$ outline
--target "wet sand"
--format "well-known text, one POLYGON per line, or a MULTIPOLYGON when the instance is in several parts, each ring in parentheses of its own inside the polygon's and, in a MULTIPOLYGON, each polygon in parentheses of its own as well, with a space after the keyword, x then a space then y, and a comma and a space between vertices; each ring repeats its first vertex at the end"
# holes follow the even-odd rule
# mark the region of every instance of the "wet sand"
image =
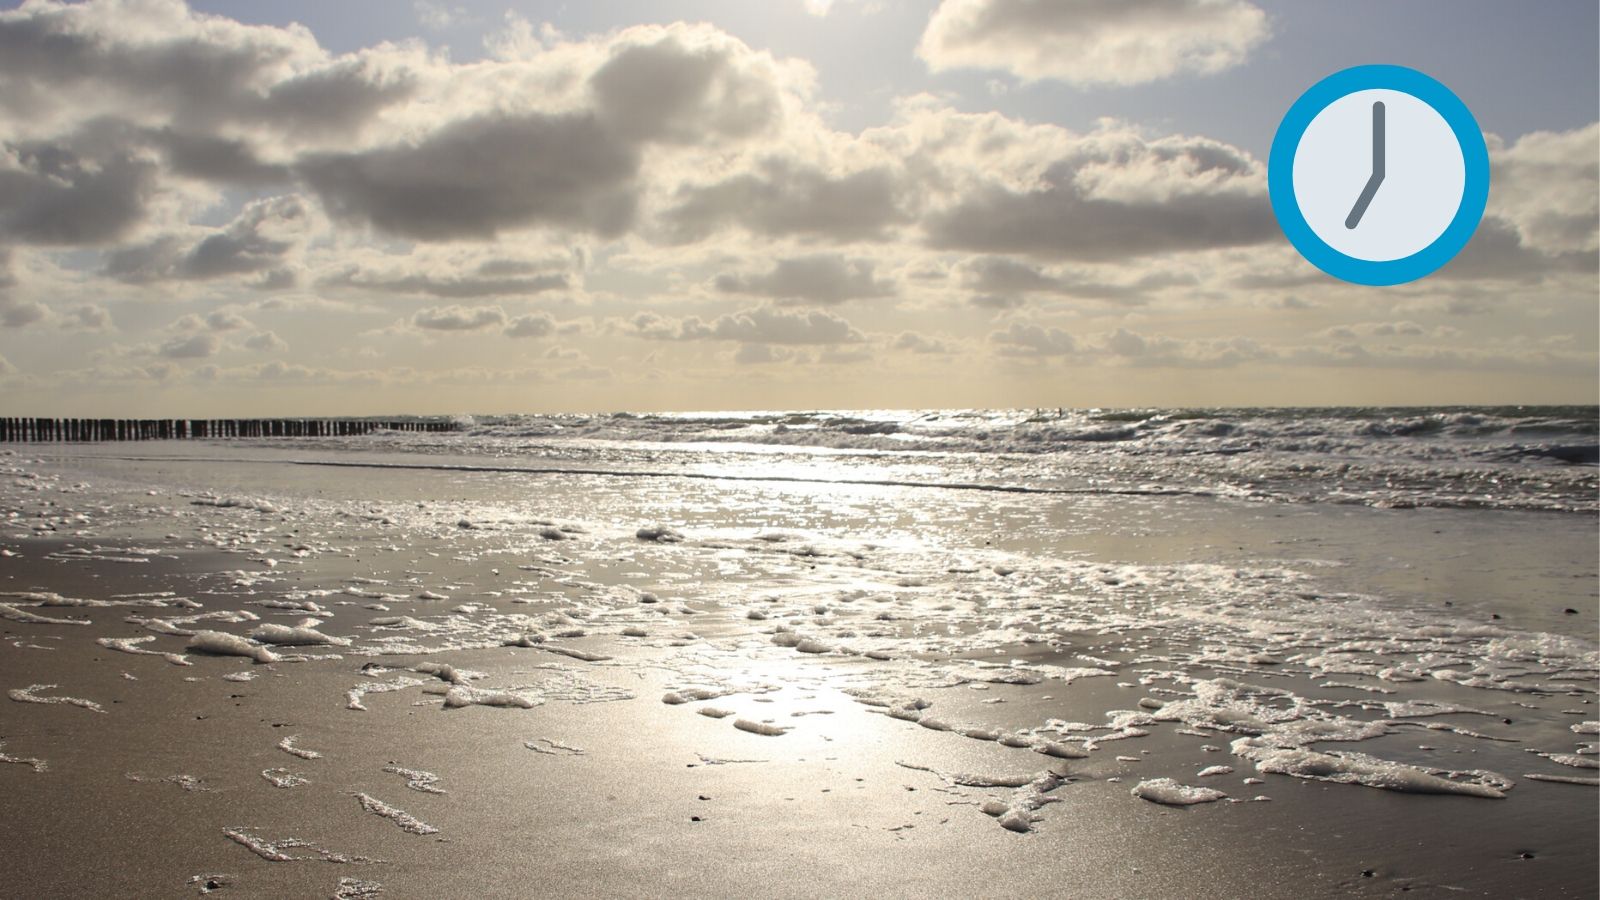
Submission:
MULTIPOLYGON (((1318 555, 1345 560, 1326 577, 1348 592, 1388 590, 1396 616, 1414 627, 1450 597, 1444 646, 1476 647, 1497 635, 1593 629, 1592 574, 1529 554, 1581 560, 1581 540, 1522 553, 1527 592, 1508 598, 1494 581, 1436 591, 1434 579, 1458 568, 1419 538, 1409 573, 1385 563, 1377 511, 1314 518, 1210 501, 1197 509, 1016 508, 982 517, 885 489, 705 487, 692 495, 573 479, 371 474, 61 460, 16 465, 37 476, 8 491, 0 592, 163 606, 65 606, 24 596, 0 598, 33 617, 93 620, 86 626, 0 619, 0 688, 97 703, 102 708, 1 699, 0 753, 44 762, 0 765, 5 882, 23 896, 186 895, 216 882, 219 897, 334 896, 344 878, 383 886, 381 897, 698 894, 751 896, 1024 894, 1077 897, 1594 896, 1596 788, 1523 776, 1588 777, 1595 770, 1556 764, 1527 750, 1569 755, 1596 737, 1573 730, 1595 720, 1592 660, 1528 662, 1508 682, 1544 681, 1544 690, 1488 689, 1437 677, 1389 681, 1328 661, 1427 655, 1340 633, 1297 648, 1281 622, 1256 637, 1216 625, 1269 565, 1318 555), (1217 681, 1288 690, 1326 715, 1387 724, 1370 740, 1315 745, 1461 774, 1452 784, 1482 785, 1484 769, 1514 781, 1503 797, 1407 793, 1259 771, 1231 745, 1260 729, 1204 727, 1181 718, 1112 727, 1113 712, 1153 714, 1217 681), (187 651, 190 640, 129 616, 245 636, 266 625, 309 626, 353 645, 274 648, 278 663, 187 651), (1224 801, 1169 807, 1132 796, 1135 784, 1162 778, 1226 793, 1224 801), (909 520, 942 514, 974 523, 969 546, 929 546, 909 520), (186 655, 189 666, 103 647, 96 638, 144 638, 137 648, 186 655), (1386 700, 1484 711, 1388 718, 1386 700), (640 539, 637 528, 660 521, 682 534, 682 542, 640 539), (438 793, 416 789, 389 768, 435 774, 438 793), (1169 569, 1202 558, 1251 576, 1169 569), (1003 828, 987 803, 1018 812, 1025 834, 1003 828), (180 621, 213 612, 253 614, 254 621, 180 621), (366 710, 348 709, 353 687, 404 685, 359 697, 366 710), (1066 602, 1086 607, 1082 622, 1048 615, 1066 602), (1018 745, 961 735, 982 727, 1018 745), (1275 660, 1247 662, 1251 644, 1275 660)), ((1418 512, 1401 530, 1439 535, 1445 549, 1468 540, 1451 516, 1418 512)), ((1321 604, 1345 611, 1379 608, 1328 591, 1321 604)), ((1269 696, 1253 713, 1290 705, 1269 696)))

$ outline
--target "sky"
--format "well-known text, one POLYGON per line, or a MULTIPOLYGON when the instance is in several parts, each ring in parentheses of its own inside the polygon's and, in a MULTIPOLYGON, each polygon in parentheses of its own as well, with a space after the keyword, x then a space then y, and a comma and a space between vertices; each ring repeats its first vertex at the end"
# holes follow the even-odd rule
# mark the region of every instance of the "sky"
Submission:
POLYGON ((0 4, 0 408, 10 415, 249 416, 808 408, 1595 403, 1600 397, 1600 15, 1594 2, 1300 2, 1252 0, 847 0, 507 2, 89 0, 0 4), (1309 265, 1286 242, 1267 203, 1265 162, 1278 121, 1303 90, 1330 73, 1366 62, 1413 66, 1444 82, 1471 107, 1489 142, 1493 183, 1484 223, 1459 258, 1420 282, 1385 289, 1342 284, 1309 265))

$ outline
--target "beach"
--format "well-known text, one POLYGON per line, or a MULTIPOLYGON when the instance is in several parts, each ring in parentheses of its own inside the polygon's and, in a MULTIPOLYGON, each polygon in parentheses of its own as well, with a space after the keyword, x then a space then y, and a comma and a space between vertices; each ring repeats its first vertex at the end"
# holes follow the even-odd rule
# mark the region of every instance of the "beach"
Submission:
POLYGON ((14 444, 0 450, 0 709, 0 799, 5 881, 18 896, 826 896, 1305 897, 1309 896, 1590 897, 1596 893, 1597 600, 1594 408, 1488 410, 794 413, 475 418, 452 433, 385 433, 335 438, 14 444))

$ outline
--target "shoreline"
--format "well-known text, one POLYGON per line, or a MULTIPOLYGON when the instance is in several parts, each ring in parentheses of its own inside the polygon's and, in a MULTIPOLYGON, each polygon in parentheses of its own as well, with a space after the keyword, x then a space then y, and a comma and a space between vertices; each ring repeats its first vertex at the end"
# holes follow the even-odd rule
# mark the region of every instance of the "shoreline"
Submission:
MULTIPOLYGON (((49 763, 0 765, 12 881, 41 896, 83 891, 185 893, 192 875, 232 875, 222 896, 333 895, 341 877, 381 883, 387 897, 472 893, 518 897, 533 883, 559 894, 637 896, 668 891, 756 895, 991 893, 998 888, 1065 896, 1324 895, 1363 892, 1493 896, 1537 884, 1547 896, 1593 895, 1594 787, 1527 780, 1526 773, 1583 774, 1523 751, 1567 752, 1586 739, 1566 726, 1594 720, 1593 687, 1568 681, 1576 696, 1484 690, 1443 680, 1389 681, 1334 666, 1377 651, 1337 621, 1341 611, 1384 612, 1422 632, 1470 614, 1475 625, 1429 641, 1518 645, 1516 624, 1546 620, 1504 605, 1504 628, 1459 593, 1460 609, 1385 607, 1349 594, 1302 601, 1311 572, 1350 586, 1353 566, 1305 569, 1304 550, 1364 559, 1372 536, 1326 513, 1217 519, 1220 502, 1151 500, 1149 510, 1065 506, 1048 521, 1090 557, 1057 559, 1024 532, 987 550, 978 538, 1039 517, 1037 508, 919 506, 920 525, 868 513, 889 489, 858 488, 856 513, 801 488, 666 484, 669 494, 597 488, 581 479, 516 480, 535 516, 501 498, 508 485, 456 473, 279 482, 269 466, 227 472, 273 504, 195 505, 195 473, 160 462, 102 471, 89 495, 75 470, 40 469, 32 491, 5 495, 19 522, 43 512, 90 534, 43 539, 1 536, 0 591, 46 590, 103 603, 170 591, 203 607, 26 607, 49 617, 90 617, 91 627, 1 621, 0 687, 94 701, 107 711, 5 699, 4 753, 49 763), (1230 681, 1292 692, 1318 720, 1390 721, 1376 739, 1318 746, 1426 766, 1497 770, 1516 782, 1504 799, 1410 794, 1262 772, 1229 746, 1245 734, 1190 724, 1182 706, 1230 681), (246 611, 260 620, 193 622, 238 636, 302 622, 352 646, 274 647, 274 653, 341 657, 267 664, 188 653, 189 667, 96 645, 95 637, 153 637, 138 648, 184 654, 187 641, 123 619, 246 611), (1234 632, 1232 607, 1264 584, 1321 637, 1234 632), (384 863, 270 862, 228 829, 261 843, 293 838, 384 863), (1228 800, 1174 808, 1131 795, 1137 784, 1164 779, 1228 794, 1228 800), (1239 537, 1240 548, 1199 565, 1187 524, 1196 517, 1239 537), (1472 712, 1393 718, 1383 702, 1483 707, 1516 709, 1513 724, 1472 712), (712 503, 673 522, 678 543, 634 536, 652 509, 712 503), (776 501, 808 534, 756 529, 736 512, 776 501), (923 545, 910 535, 946 536, 937 517, 970 523, 964 546, 923 545), (389 767, 435 774, 443 795, 416 790, 389 767), (1153 717, 1122 738, 1108 714, 1119 709, 1153 717), (345 708, 353 686, 417 682, 361 697, 366 712, 345 708), (1024 816, 1020 835, 981 808, 991 800, 1024 816), (1254 643, 1280 646, 1266 666, 1231 651, 1254 643), (979 727, 1021 737, 1020 747, 955 731, 979 727), (380 485, 391 500, 331 512, 380 485), (322 757, 304 760, 276 746, 289 734, 322 757), (280 769, 309 783, 278 788, 261 773, 280 769), (1293 535, 1273 569, 1260 552, 1293 535), (456 680, 417 668, 448 664, 456 680), (1071 758, 1039 751, 1065 741, 1071 758), (825 499, 834 519, 807 512, 825 499)), ((1554 574, 1537 588, 1553 600, 1578 586, 1554 574)), ((1422 596, 1441 590, 1423 570, 1404 575, 1422 596)), ((1290 707, 1271 696, 1251 714, 1290 707)))

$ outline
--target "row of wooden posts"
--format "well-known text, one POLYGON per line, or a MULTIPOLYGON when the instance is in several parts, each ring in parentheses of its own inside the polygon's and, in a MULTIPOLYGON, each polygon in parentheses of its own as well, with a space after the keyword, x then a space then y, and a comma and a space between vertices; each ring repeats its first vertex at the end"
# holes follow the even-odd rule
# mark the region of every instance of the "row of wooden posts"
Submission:
POLYGON ((80 419, 0 417, 0 443, 35 442, 89 442, 143 440, 355 436, 384 430, 403 432, 446 432, 458 430, 457 422, 449 419, 417 419, 389 420, 362 418, 358 419, 80 419))

